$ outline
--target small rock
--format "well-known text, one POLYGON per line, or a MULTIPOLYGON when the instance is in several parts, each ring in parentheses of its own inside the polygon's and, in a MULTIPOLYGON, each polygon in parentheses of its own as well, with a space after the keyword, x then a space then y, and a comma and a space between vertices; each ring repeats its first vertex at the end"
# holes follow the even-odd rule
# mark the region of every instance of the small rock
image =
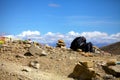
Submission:
POLYGON ((22 71, 29 72, 31 71, 31 68, 27 67, 24 67, 22 70, 22 71))
POLYGON ((25 56, 21 54, 17 54, 16 57, 17 58, 27 58, 25 56))
POLYGON ((31 45, 29 44, 27 44, 23 47, 28 48, 30 48, 31 45))
POLYGON ((44 51, 42 51, 40 55, 41 56, 47 56, 47 53, 44 51))
POLYGON ((61 61, 63 59, 59 59, 56 61, 61 61))
POLYGON ((102 79, 109 80, 107 79, 112 79, 113 80, 115 78, 111 75, 106 75, 102 77, 104 78, 102 79))
POLYGON ((97 54, 101 53, 101 51, 97 46, 93 46, 93 49, 94 53, 98 53, 97 54))
POLYGON ((117 59, 109 59, 106 64, 107 66, 111 66, 114 65, 112 66, 116 65, 117 59))
POLYGON ((77 49, 78 52, 82 52, 82 49, 77 49))
POLYGON ((59 38, 58 43, 64 43, 64 40, 60 39, 59 38))
POLYGON ((38 62, 39 61, 31 61, 29 65, 34 68, 37 69, 39 69, 40 65, 38 62))

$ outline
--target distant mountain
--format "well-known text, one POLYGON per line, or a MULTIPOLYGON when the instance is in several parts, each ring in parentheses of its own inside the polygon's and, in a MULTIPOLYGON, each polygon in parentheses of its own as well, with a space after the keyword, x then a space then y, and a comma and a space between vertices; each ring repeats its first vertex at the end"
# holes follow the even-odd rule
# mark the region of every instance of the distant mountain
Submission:
POLYGON ((117 42, 112 44, 99 48, 102 50, 108 52, 112 54, 118 55, 119 54, 120 56, 120 42, 117 42))
POLYGON ((106 46, 110 44, 108 43, 93 43, 93 46, 96 46, 100 48, 104 46, 106 46))

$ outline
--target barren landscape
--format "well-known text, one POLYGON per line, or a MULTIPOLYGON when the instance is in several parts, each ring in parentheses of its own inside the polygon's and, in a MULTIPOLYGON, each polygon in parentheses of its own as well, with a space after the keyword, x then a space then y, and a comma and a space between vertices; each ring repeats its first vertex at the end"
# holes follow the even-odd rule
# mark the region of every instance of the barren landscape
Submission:
POLYGON ((80 50, 76 51, 74 51, 68 48, 62 47, 53 47, 46 45, 42 45, 38 43, 31 43, 20 41, 15 41, 11 42, 8 42, 2 45, 0 55, 0 80, 120 80, 120 67, 119 63, 120 59, 120 55, 112 55, 109 53, 102 51, 103 50, 99 51, 102 53, 85 53, 80 50), (109 67, 107 64, 107 63, 111 65, 110 66, 115 67, 115 69, 112 68, 108 69, 104 69, 105 66, 105 68, 109 68, 109 67), (79 63, 87 64, 83 67, 85 67, 85 69, 81 67, 81 64, 79 63), (113 69, 113 71, 111 74, 110 69, 113 69), (78 68, 76 67, 78 64, 78 68), (105 71, 109 70, 108 71, 108 72, 105 71), (93 72, 95 73, 90 73, 93 72), (117 63, 118 61, 118 65, 117 63))

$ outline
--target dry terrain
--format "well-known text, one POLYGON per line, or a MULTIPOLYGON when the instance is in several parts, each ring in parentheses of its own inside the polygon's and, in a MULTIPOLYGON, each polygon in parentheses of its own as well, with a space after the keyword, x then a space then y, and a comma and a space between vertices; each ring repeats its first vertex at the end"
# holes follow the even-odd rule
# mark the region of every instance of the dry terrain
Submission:
MULTIPOLYGON (((10 42, 5 44, 1 47, 0 58, 0 80, 75 80, 73 79, 74 78, 68 77, 73 71, 76 65, 79 61, 91 61, 95 63, 97 65, 97 64, 101 64, 105 62, 110 59, 115 59, 119 61, 120 61, 120 55, 114 56, 115 55, 111 55, 101 54, 89 53, 93 55, 91 56, 87 56, 83 55, 83 52, 78 51, 74 51, 70 49, 66 48, 60 48, 58 47, 56 48, 45 45, 38 45, 42 53, 43 52, 46 54, 35 54, 33 50, 33 53, 30 53, 30 48, 31 44, 25 43, 18 41, 16 42, 10 42), (35 61, 39 64, 39 68, 35 68, 31 66, 30 67, 30 62, 33 62, 31 61, 35 61)), ((97 73, 100 73, 101 76, 103 76, 106 74, 105 72, 100 66, 95 66, 94 68, 97 73)), ((120 80, 119 78, 116 78, 116 80, 120 80)), ((34 50, 36 51, 35 48, 34 50)), ((98 79, 101 80, 103 79, 98 79)), ((109 78, 108 80, 110 80, 109 78)))

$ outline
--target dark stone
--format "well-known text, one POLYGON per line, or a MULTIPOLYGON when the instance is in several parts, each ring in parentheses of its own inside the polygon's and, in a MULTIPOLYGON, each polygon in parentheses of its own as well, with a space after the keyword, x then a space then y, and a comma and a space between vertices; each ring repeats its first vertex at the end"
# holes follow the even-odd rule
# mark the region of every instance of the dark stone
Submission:
POLYGON ((86 38, 84 37, 76 37, 72 42, 70 47, 71 49, 76 51, 78 49, 82 49, 84 52, 85 47, 84 49, 86 42, 86 38))
POLYGON ((78 49, 82 49, 82 51, 87 52, 93 52, 93 46, 92 48, 93 44, 91 42, 87 43, 86 42, 86 38, 82 36, 83 37, 76 37, 72 42, 70 48, 75 51, 78 49))
POLYGON ((33 56, 30 52, 27 52, 23 55, 26 56, 33 56))
POLYGON ((93 52, 93 47, 92 49, 93 45, 90 41, 89 43, 86 43, 85 48, 85 52, 93 52))

